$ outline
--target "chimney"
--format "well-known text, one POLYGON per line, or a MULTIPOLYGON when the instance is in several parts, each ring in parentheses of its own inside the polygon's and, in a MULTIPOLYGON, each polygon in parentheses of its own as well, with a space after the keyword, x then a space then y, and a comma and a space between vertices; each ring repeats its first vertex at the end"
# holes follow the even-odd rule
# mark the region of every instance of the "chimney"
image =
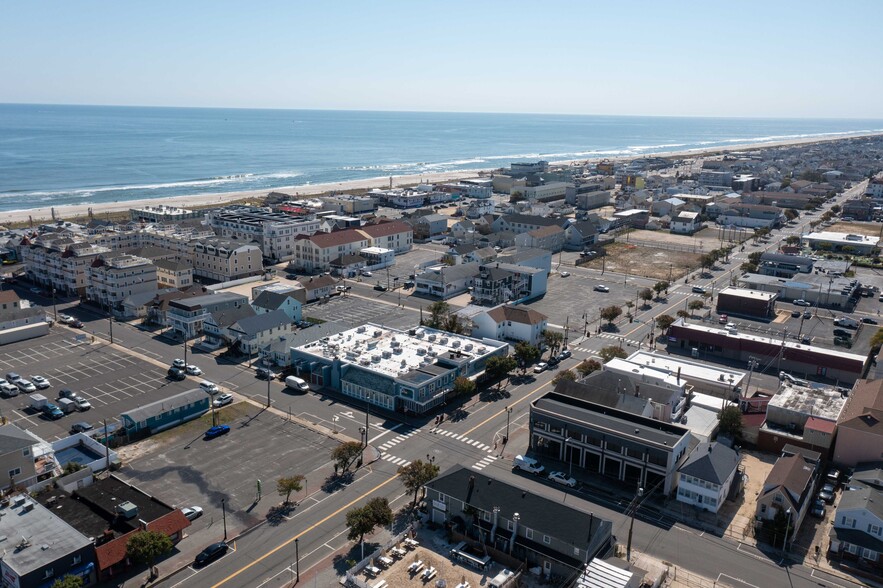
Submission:
POLYGON ((496 506, 493 509, 493 525, 490 531, 490 543, 494 544, 496 530, 498 525, 498 521, 500 508, 496 506))
POLYGON ((508 553, 511 554, 517 534, 520 517, 519 513, 514 513, 513 518, 513 528, 509 543, 508 549, 508 553))
POLYGON ((681 367, 678 367, 677 374, 677 383, 680 384, 681 367))

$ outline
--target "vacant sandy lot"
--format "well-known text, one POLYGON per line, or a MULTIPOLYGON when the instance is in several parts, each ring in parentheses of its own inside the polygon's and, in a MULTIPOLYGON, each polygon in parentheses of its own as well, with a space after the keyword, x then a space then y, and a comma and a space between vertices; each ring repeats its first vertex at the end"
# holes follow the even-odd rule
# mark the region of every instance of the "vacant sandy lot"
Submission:
POLYGON ((605 247, 606 255, 605 259, 595 259, 582 266, 600 270, 603 262, 607 271, 614 271, 661 280, 677 279, 698 268, 701 254, 681 251, 675 251, 652 247, 640 246, 623 242, 618 242, 605 247))
POLYGON ((827 232, 832 232, 849 233, 870 236, 880 236, 880 224, 869 222, 844 222, 840 221, 823 230, 827 232))

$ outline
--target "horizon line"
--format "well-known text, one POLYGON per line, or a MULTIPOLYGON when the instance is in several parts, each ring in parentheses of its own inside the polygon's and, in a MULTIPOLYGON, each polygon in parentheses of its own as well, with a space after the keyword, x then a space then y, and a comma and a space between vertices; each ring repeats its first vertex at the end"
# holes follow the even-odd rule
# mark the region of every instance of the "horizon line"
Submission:
POLYGON ((866 117, 807 116, 803 117, 790 116, 750 115, 677 115, 655 114, 608 114, 574 113, 524 112, 417 110, 372 109, 342 108, 295 108, 227 106, 191 106, 169 105, 60 103, 44 102, 0 102, 0 106, 37 106, 60 107, 105 108, 145 108, 168 109, 215 110, 318 112, 400 113, 405 114, 442 114, 487 115, 547 116, 586 117, 660 118, 679 119, 701 119, 806 120, 869 121, 883 121, 883 118, 866 117))

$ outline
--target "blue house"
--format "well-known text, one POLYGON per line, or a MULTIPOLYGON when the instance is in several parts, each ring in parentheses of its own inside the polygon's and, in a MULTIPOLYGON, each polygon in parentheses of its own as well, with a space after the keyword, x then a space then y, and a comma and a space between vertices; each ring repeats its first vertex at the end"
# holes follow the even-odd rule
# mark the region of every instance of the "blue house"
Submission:
POLYGON ((134 409, 121 414, 122 425, 128 437, 142 437, 162 431, 197 418, 209 410, 211 398, 204 390, 196 388, 134 409))

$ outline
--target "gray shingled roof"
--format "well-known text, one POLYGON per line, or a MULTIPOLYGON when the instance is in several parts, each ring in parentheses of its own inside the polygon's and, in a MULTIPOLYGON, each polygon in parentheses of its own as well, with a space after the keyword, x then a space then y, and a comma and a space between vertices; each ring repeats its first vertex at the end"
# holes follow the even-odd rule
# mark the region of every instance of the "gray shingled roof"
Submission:
POLYGON ((234 307, 215 312, 211 314, 212 320, 219 328, 226 328, 246 318, 257 314, 255 310, 249 305, 245 305, 238 307, 234 307))
POLYGON ((291 320, 283 310, 279 309, 267 313, 257 314, 244 318, 231 325, 230 329, 235 331, 244 333, 247 337, 253 336, 272 328, 286 326, 291 324, 291 320))
POLYGON ((141 422, 169 411, 175 408, 180 408, 206 398, 207 396, 206 392, 199 388, 195 388, 178 394, 165 399, 156 401, 140 407, 121 413, 121 416, 126 416, 136 423, 141 422))
POLYGON ((30 447, 36 443, 35 439, 14 424, 8 424, 0 426, 0 455, 3 455, 30 447))
POLYGON ((716 442, 711 443, 701 442, 691 453, 683 465, 679 468, 679 472, 719 485, 723 485, 739 464, 738 454, 731 448, 716 442))

